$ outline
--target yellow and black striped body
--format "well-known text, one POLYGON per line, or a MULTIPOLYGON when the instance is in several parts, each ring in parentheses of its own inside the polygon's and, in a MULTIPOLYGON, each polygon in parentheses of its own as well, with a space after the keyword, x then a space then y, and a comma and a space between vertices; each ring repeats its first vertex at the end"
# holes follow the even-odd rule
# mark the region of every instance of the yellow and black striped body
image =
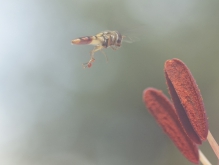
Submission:
POLYGON ((101 46, 105 48, 112 47, 115 49, 121 46, 123 36, 117 31, 105 31, 98 34, 94 36, 87 36, 78 38, 74 40, 72 40, 72 43, 78 45, 90 44, 92 45, 101 46))
MULTIPOLYGON (((91 45, 95 45, 94 49, 90 52, 91 57, 89 61, 90 62, 85 63, 84 66, 85 67, 91 67, 92 63, 95 61, 94 57, 94 53, 97 51, 101 50, 105 48, 111 47, 113 50, 117 50, 120 46, 121 47, 123 36, 117 31, 105 31, 98 34, 94 36, 88 36, 82 37, 72 40, 72 44, 81 45, 87 44, 91 45)), ((107 55, 102 51, 104 53, 105 57, 107 55)))

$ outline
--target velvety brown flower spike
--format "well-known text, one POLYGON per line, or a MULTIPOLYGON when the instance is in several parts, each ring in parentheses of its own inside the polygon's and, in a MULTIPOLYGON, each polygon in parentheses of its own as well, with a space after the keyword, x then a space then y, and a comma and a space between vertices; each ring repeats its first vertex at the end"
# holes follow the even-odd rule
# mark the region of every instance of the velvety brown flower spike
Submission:
POLYGON ((183 128, 176 113, 176 111, 173 105, 165 95, 160 91, 156 89, 152 88, 147 88, 143 93, 143 100, 146 106, 150 112, 154 117, 158 123, 162 128, 167 135, 171 138, 174 143, 184 156, 190 161, 196 164, 200 163, 199 162, 199 157, 197 145, 193 143, 189 137, 188 137, 183 128))
POLYGON ((173 60, 168 60, 166 61, 164 69, 167 83, 172 100, 176 109, 181 122, 185 130, 188 135, 195 143, 200 144, 201 144, 203 140, 206 140, 208 133, 208 124, 206 114, 204 107, 202 98, 200 92, 196 83, 192 75, 187 67, 183 62, 178 59, 171 59, 173 60))
POLYGON ((208 128, 208 123, 204 106, 200 91, 192 75, 187 67, 180 59, 174 59, 165 61, 165 66, 164 68, 166 80, 168 87, 173 103, 168 100, 162 92, 157 90, 153 88, 149 88, 144 91, 143 95, 143 99, 150 112, 155 118, 158 123, 173 141, 174 143, 187 159, 194 163, 198 163, 198 161, 201 161, 203 165, 212 165, 200 150, 198 151, 199 153, 200 160, 198 160, 197 149, 197 144, 202 144, 202 141, 207 139, 219 161, 219 147, 216 141, 208 128))

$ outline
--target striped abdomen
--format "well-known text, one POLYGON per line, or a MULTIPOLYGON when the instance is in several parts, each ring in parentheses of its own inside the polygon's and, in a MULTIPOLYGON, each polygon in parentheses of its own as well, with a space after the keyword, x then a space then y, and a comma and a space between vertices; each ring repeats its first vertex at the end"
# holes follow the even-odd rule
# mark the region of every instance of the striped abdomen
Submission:
POLYGON ((72 44, 82 45, 86 44, 90 44, 92 42, 93 38, 93 36, 84 36, 86 37, 82 37, 72 40, 72 44))

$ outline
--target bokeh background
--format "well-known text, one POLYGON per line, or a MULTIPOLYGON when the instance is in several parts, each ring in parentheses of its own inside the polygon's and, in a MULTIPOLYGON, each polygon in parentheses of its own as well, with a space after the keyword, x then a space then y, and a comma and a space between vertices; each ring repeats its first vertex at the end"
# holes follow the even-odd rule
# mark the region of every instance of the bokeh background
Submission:
MULTIPOLYGON (((2 0, 0 4, 0 147, 0 165, 114 165, 166 165, 175 164, 179 165, 190 164, 181 154, 159 127, 146 109, 142 101, 142 91, 148 87, 154 87, 159 89, 169 96, 165 82, 163 70, 164 62, 172 58, 178 58, 185 62, 193 74, 202 93, 209 120, 209 127, 215 138, 219 141, 219 55, 219 2, 215 0, 210 1, 190 0, 179 1, 169 0, 108 0, 42 0, 34 1, 22 0, 18 1, 12 0, 2 0), (102 52, 95 53, 96 60, 91 69, 83 69, 81 64, 89 60, 89 51, 94 48, 90 46, 79 46, 71 45, 71 40, 75 38, 90 35, 94 35, 104 30, 129 30, 139 26, 142 28, 135 33, 141 40, 132 44, 124 43, 118 51, 109 49, 105 50, 109 59, 108 64, 102 52)), ((206 141, 200 148, 214 165, 217 161, 216 157, 206 141)))

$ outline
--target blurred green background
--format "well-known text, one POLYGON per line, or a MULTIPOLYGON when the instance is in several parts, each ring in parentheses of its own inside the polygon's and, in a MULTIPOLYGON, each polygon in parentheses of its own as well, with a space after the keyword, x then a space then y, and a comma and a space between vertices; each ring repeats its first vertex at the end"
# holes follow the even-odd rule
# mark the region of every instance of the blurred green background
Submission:
MULTIPOLYGON (((219 2, 215 0, 210 1, 190 0, 179 1, 169 0, 119 0, 62 0, 33 1, 23 0, 18 1, 12 0, 2 0, 0 4, 0 131, 0 165, 7 165, 112 165, 167 165, 174 164, 181 165, 190 164, 162 131, 145 107, 142 101, 142 93, 145 88, 152 87, 160 89, 169 96, 165 82, 163 70, 164 62, 172 58, 179 58, 189 67, 198 84, 202 94, 209 119, 209 127, 215 138, 219 141, 218 123, 219 115, 219 15, 219 2), (143 31, 137 30, 136 34, 140 37, 140 41, 129 44, 125 42, 117 52, 110 49, 105 50, 109 59, 108 64, 102 52, 97 52, 95 56, 96 60, 91 69, 83 69, 81 64, 89 60, 89 51, 94 48, 90 46, 79 46, 71 45, 71 40, 79 37, 96 34, 104 30, 127 30, 143 25, 143 31)), ((200 148, 214 165, 217 161, 216 157, 206 141, 200 148)))

